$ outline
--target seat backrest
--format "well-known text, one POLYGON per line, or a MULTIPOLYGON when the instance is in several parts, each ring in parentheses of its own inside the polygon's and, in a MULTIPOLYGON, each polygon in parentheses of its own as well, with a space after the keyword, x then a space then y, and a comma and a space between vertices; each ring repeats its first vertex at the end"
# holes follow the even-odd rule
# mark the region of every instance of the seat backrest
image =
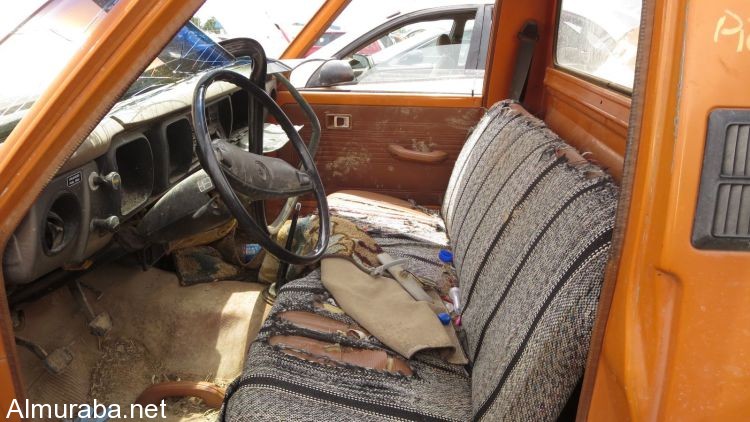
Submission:
POLYGON ((479 123, 461 151, 452 175, 442 210, 451 244, 464 303, 462 322, 465 333, 467 353, 472 363, 472 403, 475 419, 555 421, 583 373, 612 234, 618 192, 610 178, 599 168, 583 159, 540 121, 510 102, 501 102, 492 107, 479 123))

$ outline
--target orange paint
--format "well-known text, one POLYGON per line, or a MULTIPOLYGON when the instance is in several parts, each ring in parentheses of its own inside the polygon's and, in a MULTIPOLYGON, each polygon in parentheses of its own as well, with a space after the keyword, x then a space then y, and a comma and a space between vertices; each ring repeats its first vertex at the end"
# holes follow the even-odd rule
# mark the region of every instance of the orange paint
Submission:
MULTIPOLYGON (((591 357, 579 417, 590 420, 746 420, 750 409, 750 253, 696 250, 690 240, 699 184, 708 115, 716 107, 750 108, 748 71, 750 67, 750 5, 744 0, 689 1, 685 0, 647 0, 653 29, 650 42, 642 46, 650 52, 642 101, 633 100, 555 69, 552 61, 557 5, 556 0, 534 0, 527 2, 497 2, 483 98, 418 94, 325 92, 309 91, 304 94, 312 104, 444 107, 484 107, 508 96, 517 46, 516 34, 526 19, 538 20, 542 37, 532 69, 526 100, 527 108, 544 119, 565 138, 614 163, 632 153, 633 169, 619 167, 624 188, 631 190, 619 268, 607 285, 614 290, 611 309, 601 309, 603 338, 594 338, 602 353, 591 357), (630 108, 640 117, 630 142, 635 148, 626 153, 630 108)), ((44 185, 129 84, 200 5, 200 0, 122 0, 14 131, 0 149, 0 242, 3 246, 44 185)), ((13 398, 24 399, 4 286, 0 281, 0 410, 5 412, 13 398)), ((286 51, 283 57, 300 57, 346 6, 347 0, 328 0, 286 51)), ((279 92, 280 104, 293 102, 287 92, 279 92)))
POLYGON ((330 26, 347 5, 352 1, 350 0, 326 0, 321 7, 295 38, 292 41, 280 58, 285 59, 300 58, 304 56, 320 37, 330 26))
POLYGON ((545 70, 550 63, 551 36, 554 30, 550 19, 555 13, 556 8, 554 0, 526 0, 528 1, 497 2, 493 18, 493 29, 492 42, 489 47, 484 92, 486 93, 484 105, 488 107, 496 102, 508 98, 513 74, 515 69, 515 61, 519 42, 517 36, 523 25, 528 20, 535 20, 538 24, 541 39, 537 44, 526 90, 525 107, 534 114, 541 114, 542 108, 543 85, 545 70))
POLYGON ((625 235, 625 242, 612 306, 608 320, 589 413, 589 420, 746 420, 750 414, 750 293, 750 253, 696 250, 690 243, 709 112, 716 107, 749 108, 750 81, 746 74, 750 66, 750 50, 737 51, 739 34, 714 37, 726 10, 750 19, 750 4, 742 0, 704 2, 667 0, 655 2, 653 35, 639 138, 631 204, 625 235))
POLYGON ((587 158, 597 163, 608 171, 618 183, 622 181, 623 163, 626 147, 627 133, 631 102, 630 98, 622 94, 604 88, 560 70, 549 67, 545 80, 545 121, 551 129, 569 143, 581 151, 588 153, 587 158))

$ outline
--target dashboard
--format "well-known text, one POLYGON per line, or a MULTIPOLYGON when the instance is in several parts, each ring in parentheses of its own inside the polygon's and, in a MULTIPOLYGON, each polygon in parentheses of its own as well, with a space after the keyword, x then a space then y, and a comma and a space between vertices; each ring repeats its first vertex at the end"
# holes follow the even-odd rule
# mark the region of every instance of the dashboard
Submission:
MULTIPOLYGON (((117 104, 75 151, 39 196, 9 241, 5 251, 3 266, 6 283, 14 285, 27 284, 56 269, 76 270, 85 269, 91 264, 89 258, 112 241, 115 234, 128 222, 133 220, 171 188, 199 168, 192 123, 190 114, 193 90, 197 77, 169 87, 137 96, 117 104)), ((207 90, 207 116, 211 137, 230 138, 237 132, 247 132, 248 118, 248 95, 233 85, 217 81, 207 90)), ((272 90, 272 80, 266 90, 272 90)))

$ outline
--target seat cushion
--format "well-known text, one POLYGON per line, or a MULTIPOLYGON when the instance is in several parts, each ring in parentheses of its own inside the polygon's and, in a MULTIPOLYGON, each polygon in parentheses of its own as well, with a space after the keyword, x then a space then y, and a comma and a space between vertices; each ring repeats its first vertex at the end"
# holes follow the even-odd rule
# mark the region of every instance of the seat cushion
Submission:
POLYGON ((328 196, 330 214, 345 218, 356 223, 381 239, 394 238, 410 239, 442 246, 447 246, 447 238, 443 221, 437 212, 395 197, 363 191, 351 190, 344 190, 328 196))
MULTIPOLYGON (((227 421, 281 420, 288 421, 315 420, 355 420, 374 421, 399 419, 406 420, 468 420, 471 414, 469 375, 464 367, 446 363, 435 352, 420 352, 407 362, 413 373, 408 376, 343 364, 328 365, 291 355, 269 344, 270 337, 290 335, 302 336, 362 349, 380 350, 394 353, 374 338, 359 340, 301 329, 280 317, 286 311, 306 311, 351 324, 357 323, 344 313, 334 313, 315 304, 335 303, 323 286, 319 268, 303 278, 289 282, 279 291, 277 299, 256 340, 251 347, 243 373, 229 389, 223 415, 227 421)), ((436 254, 447 242, 441 218, 435 212, 417 207, 406 201, 387 196, 358 191, 343 191, 328 196, 330 213, 357 222, 391 257, 408 259, 407 268, 418 276, 432 278, 441 270, 436 254)))
POLYGON ((457 160, 445 197, 442 213, 463 295, 463 323, 466 351, 472 363, 472 416, 477 419, 496 420, 554 420, 560 413, 583 373, 611 238, 617 200, 617 190, 612 181, 600 168, 588 162, 537 119, 512 102, 501 102, 489 110, 469 137, 457 160))
MULTIPOLYGON (((469 420, 471 412, 469 375, 464 367, 446 363, 434 352, 420 352, 407 362, 413 373, 408 376, 387 371, 364 368, 359 366, 333 363, 328 364, 301 358, 269 344, 273 336, 303 336, 358 349, 380 350, 392 355, 390 350, 374 338, 355 339, 337 334, 328 334, 302 329, 281 318, 284 312, 305 311, 353 325, 355 321, 343 313, 331 312, 331 307, 320 305, 335 303, 322 284, 319 268, 303 278, 289 282, 281 288, 276 301, 256 340, 252 345, 243 373, 229 388, 223 414, 224 420, 233 421, 277 420, 292 421, 362 420, 367 421, 396 420, 469 420)), ((410 238, 384 238, 374 237, 388 254, 409 259, 408 268, 419 276, 433 276, 439 269, 436 258, 439 245, 416 241, 410 238)))
MULTIPOLYGON (((462 367, 448 366, 430 353, 420 353, 408 362, 415 373, 412 377, 352 367, 332 367, 291 356, 267 344, 269 336, 300 332, 277 318, 282 310, 305 309, 322 313, 310 303, 329 296, 319 281, 319 270, 284 287, 249 356, 245 371, 233 388, 224 412, 229 420, 271 419, 294 420, 368 420, 393 419, 520 420, 551 421, 557 419, 583 373, 614 224, 617 190, 610 178, 596 166, 585 161, 542 123, 509 101, 491 107, 468 139, 459 156, 447 190, 441 217, 405 202, 380 195, 345 192, 330 196, 331 213, 357 221, 391 256, 409 258, 408 268, 420 276, 433 277, 439 270, 436 252, 450 240, 464 304, 462 318, 465 350, 471 361, 471 379, 462 367)), ((359 347, 386 349, 375 340, 358 342, 359 347)), ((346 315, 330 315, 353 323, 346 315)))

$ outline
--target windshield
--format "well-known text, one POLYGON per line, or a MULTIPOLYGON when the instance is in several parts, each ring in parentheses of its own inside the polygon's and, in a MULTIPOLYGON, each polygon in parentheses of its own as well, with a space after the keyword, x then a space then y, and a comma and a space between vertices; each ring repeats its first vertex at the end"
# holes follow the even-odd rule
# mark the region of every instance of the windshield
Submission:
POLYGON ((188 22, 177 34, 127 91, 122 99, 147 91, 154 88, 186 79, 209 69, 227 65, 233 62, 233 57, 193 24, 188 22))
POLYGON ((293 0, 271 1, 225 0, 206 0, 202 7, 197 11, 192 20, 196 25, 216 40, 222 40, 236 38, 251 38, 259 42, 264 48, 267 57, 276 58, 280 57, 299 32, 321 7, 323 0, 293 0))
MULTIPOLYGON (((40 8, 20 25, 0 40, 0 59, 5 63, 13 63, 13 66, 0 66, 0 142, 4 141, 26 112, 53 81, 85 42, 117 0, 53 0, 40 8)), ((234 58, 192 23, 188 23, 175 36, 133 84, 121 99, 129 98, 152 89, 182 80, 209 69, 231 63, 234 58)))

